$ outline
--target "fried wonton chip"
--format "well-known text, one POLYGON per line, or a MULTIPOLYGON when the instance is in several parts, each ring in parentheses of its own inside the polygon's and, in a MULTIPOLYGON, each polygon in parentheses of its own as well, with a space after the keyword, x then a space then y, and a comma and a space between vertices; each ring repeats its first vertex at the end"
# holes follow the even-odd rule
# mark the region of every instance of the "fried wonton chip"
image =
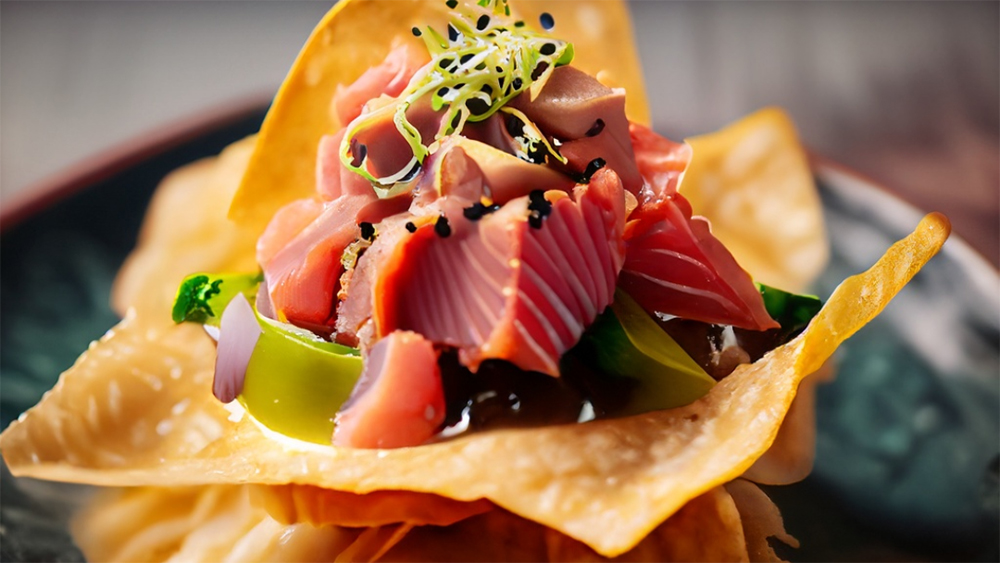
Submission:
POLYGON ((829 249, 820 202, 806 153, 800 144, 793 123, 786 113, 777 108, 767 108, 745 117, 717 132, 688 139, 693 154, 679 189, 690 202, 695 213, 710 219, 713 234, 729 249, 738 262, 756 281, 791 291, 804 291, 823 269, 828 259, 829 249))
MULTIPOLYGON (((181 488, 141 488, 105 493, 74 519, 73 533, 89 560, 110 561, 440 561, 604 561, 608 560, 582 543, 536 523, 500 509, 476 515, 449 526, 384 525, 362 528, 281 523, 248 500, 246 486, 217 485, 181 488)), ((725 489, 719 486, 695 498, 616 560, 629 561, 748 561, 748 555, 740 507, 725 489)))
POLYGON ((743 477, 757 483, 772 485, 783 485, 798 482, 808 476, 812 469, 815 456, 816 434, 816 416, 815 412, 816 386, 834 379, 834 369, 833 360, 828 360, 817 372, 808 376, 803 380, 774 441, 766 452, 744 473, 743 477))
POLYGON ((266 561, 331 561, 359 542, 364 543, 361 530, 333 527, 318 528, 303 524, 289 526, 275 521, 262 509, 251 505, 245 486, 217 486, 199 487, 154 487, 104 491, 80 513, 74 517, 71 527, 74 539, 89 561, 117 562, 122 561, 233 562, 246 563, 266 561))
POLYGON ((165 178, 155 193, 142 227, 136 249, 127 259, 115 281, 112 298, 113 309, 122 317, 131 306, 152 322, 170 323, 169 312, 180 283, 187 275, 211 265, 216 271, 251 272, 258 269, 254 254, 256 235, 226 219, 226 210, 238 187, 255 145, 255 138, 251 136, 229 146, 217 157, 204 159, 174 171, 165 178))
POLYGON ((251 498, 254 504, 265 508, 272 517, 285 524, 293 524, 303 522, 318 526, 335 525, 350 527, 374 527, 397 524, 446 526, 493 509, 492 503, 482 500, 471 502, 463 502, 431 494, 406 491, 377 491, 365 494, 358 494, 332 490, 306 485, 289 484, 273 486, 256 486, 251 489, 251 498))
MULTIPOLYGON (((605 557, 625 553, 689 501, 743 474, 771 444, 804 376, 816 371, 842 342, 881 311, 895 293, 939 250, 950 230, 946 218, 933 213, 922 220, 915 232, 896 244, 868 272, 846 279, 804 333, 755 363, 741 366, 702 399, 686 407, 620 419, 553 427, 485 432, 424 446, 380 451, 326 447, 283 439, 261 430, 250 418, 234 416, 210 394, 214 355, 212 342, 194 325, 169 326, 134 312, 87 351, 44 399, 0 436, 0 447, 14 475, 103 485, 302 484, 361 494, 381 490, 409 490, 465 501, 485 500, 581 541, 605 557)), ((220 265, 204 263, 199 268, 219 270, 220 265)))
MULTIPOLYGON (((411 34, 412 27, 430 25, 439 30, 445 30, 450 12, 444 0, 341 0, 319 23, 301 51, 277 94, 261 129, 257 146, 242 185, 230 209, 230 217, 259 233, 279 208, 292 200, 312 196, 315 186, 315 167, 318 144, 323 135, 334 133, 346 124, 339 123, 332 105, 336 87, 354 82, 365 70, 382 62, 396 41, 412 41, 423 50, 422 42, 411 34)), ((573 65, 595 76, 609 86, 626 88, 626 112, 631 119, 648 125, 649 113, 638 55, 635 46, 627 6, 618 0, 580 0, 572 2, 543 2, 536 0, 521 0, 510 5, 516 15, 538 29, 539 15, 548 11, 554 18, 553 35, 573 43, 575 52, 573 65)))
POLYGON ((792 547, 799 547, 799 542, 785 531, 783 520, 778 508, 763 491, 751 482, 741 479, 726 484, 725 488, 733 500, 740 515, 750 562, 758 563, 771 563, 781 561, 768 540, 774 538, 792 547))

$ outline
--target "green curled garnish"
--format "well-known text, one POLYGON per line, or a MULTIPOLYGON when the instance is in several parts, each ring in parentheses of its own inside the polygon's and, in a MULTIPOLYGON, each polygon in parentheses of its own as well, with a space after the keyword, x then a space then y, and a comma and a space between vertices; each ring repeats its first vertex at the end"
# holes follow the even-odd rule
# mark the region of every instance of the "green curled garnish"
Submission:
MULTIPOLYGON (((534 100, 556 67, 571 63, 574 53, 572 44, 530 29, 520 21, 512 21, 506 0, 480 0, 477 7, 462 8, 451 20, 445 37, 429 26, 420 34, 432 58, 428 71, 401 94, 398 102, 362 116, 351 123, 340 148, 341 160, 346 167, 374 183, 380 196, 395 195, 394 184, 406 182, 415 176, 434 143, 449 135, 461 133, 466 123, 484 121, 525 90, 534 100), (388 175, 377 177, 368 170, 369 150, 357 141, 358 134, 380 119, 386 119, 391 111, 393 123, 410 148, 413 157, 401 169, 388 175), (445 111, 433 140, 427 144, 407 116, 409 108, 428 95, 432 111, 445 111)), ((555 149, 539 134, 544 144, 536 146, 538 139, 530 139, 526 151, 544 148, 547 153, 563 161, 555 149)))

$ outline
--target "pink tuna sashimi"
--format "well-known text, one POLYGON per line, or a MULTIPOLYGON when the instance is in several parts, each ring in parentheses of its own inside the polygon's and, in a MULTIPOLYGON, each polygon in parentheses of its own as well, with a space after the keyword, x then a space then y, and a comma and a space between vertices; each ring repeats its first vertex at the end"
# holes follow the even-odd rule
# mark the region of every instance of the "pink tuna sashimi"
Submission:
POLYGON ((528 162, 482 142, 459 136, 445 138, 438 150, 425 161, 424 174, 419 183, 420 201, 425 204, 440 196, 457 196, 473 203, 485 197, 495 204, 503 204, 515 198, 525 196, 536 190, 559 190, 569 192, 574 188, 575 182, 567 176, 545 165, 528 162))
POLYGON ((373 307, 373 288, 382 264, 404 237, 411 236, 404 226, 414 218, 408 213, 388 218, 376 226, 378 234, 374 242, 358 259, 354 267, 347 270, 341 278, 341 299, 337 307, 336 330, 336 338, 339 343, 354 347, 368 347, 374 335, 370 325, 373 307))
POLYGON ((521 368, 558 376, 560 356, 578 341, 584 329, 611 303, 616 282, 624 257, 624 191, 619 179, 611 170, 601 170, 588 185, 577 186, 573 197, 558 191, 545 192, 543 201, 536 195, 514 199, 499 210, 472 221, 459 213, 447 212, 447 229, 440 222, 424 224, 405 237, 380 264, 372 290, 376 333, 383 336, 397 330, 414 330, 435 343, 458 347, 461 362, 474 371, 484 359, 506 359, 521 368), (533 210, 545 217, 528 219, 533 210))
POLYGON ((636 167, 628 121, 625 114, 625 90, 608 88, 591 76, 571 66, 564 66, 555 69, 548 81, 534 101, 525 93, 514 99, 510 105, 520 110, 544 132, 560 141, 559 151, 567 159, 570 170, 576 173, 583 173, 591 161, 600 157, 619 177, 626 190, 636 195, 642 186, 642 179, 636 167))
POLYGON ((420 445, 433 436, 445 419, 446 408, 443 388, 435 350, 431 342, 414 332, 396 331, 376 343, 367 354, 362 374, 349 400, 337 415, 333 441, 336 446, 360 448, 394 448, 420 445))
POLYGON ((630 123, 629 130, 638 170, 646 182, 640 196, 640 200, 647 202, 676 194, 680 179, 691 158, 691 147, 684 143, 676 143, 657 134, 647 127, 636 123, 630 123))
POLYGON ((711 234, 708 222, 702 218, 693 218, 689 203, 678 193, 655 202, 642 204, 631 216, 625 230, 627 252, 619 283, 621 288, 631 296, 647 311, 717 324, 730 325, 753 330, 764 330, 780 326, 767 313, 761 296, 747 273, 741 269, 729 251, 711 234))
POLYGON ((392 50, 381 64, 369 69, 353 83, 346 87, 338 88, 334 98, 334 105, 341 125, 346 125, 359 116, 368 102, 384 94, 390 97, 395 97, 402 93, 411 79, 421 67, 431 60, 424 46, 404 42, 392 50))
POLYGON ((311 329, 321 329, 330 325, 334 310, 338 281, 342 271, 340 258, 346 246, 360 235, 356 217, 376 197, 372 196, 348 195, 326 203, 313 200, 301 200, 288 205, 277 213, 259 240, 257 247, 257 258, 264 272, 273 307, 276 313, 290 322, 311 329))
POLYGON ((362 176, 346 168, 340 159, 339 151, 346 129, 343 129, 334 135, 327 135, 321 138, 317 155, 316 177, 317 181, 317 192, 321 198, 327 201, 332 201, 343 195, 366 195, 374 193, 370 182, 362 176))
MULTIPOLYGON (((347 147, 341 149, 351 160, 354 166, 364 170, 386 186, 409 179, 421 169, 408 139, 400 132, 395 121, 397 109, 406 101, 397 99, 387 101, 386 105, 364 114, 346 128, 351 132, 347 147)), ((423 143, 430 144, 444 125, 442 121, 446 115, 444 111, 434 111, 429 96, 417 100, 405 110, 406 118, 419 135, 423 143)))

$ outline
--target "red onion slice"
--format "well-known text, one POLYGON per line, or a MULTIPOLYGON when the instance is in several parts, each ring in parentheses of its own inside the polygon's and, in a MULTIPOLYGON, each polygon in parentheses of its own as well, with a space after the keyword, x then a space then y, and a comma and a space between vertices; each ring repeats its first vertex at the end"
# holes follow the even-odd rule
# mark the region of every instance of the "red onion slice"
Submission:
POLYGON ((262 332, 253 309, 244 295, 240 293, 235 296, 226 307, 221 318, 213 391, 214 395, 224 403, 229 403, 241 393, 248 364, 256 344, 262 332))
POLYGON ((260 282, 260 284, 258 288, 255 301, 255 305, 258 313, 262 316, 271 319, 276 319, 271 299, 269 293, 269 287, 266 278, 260 282))

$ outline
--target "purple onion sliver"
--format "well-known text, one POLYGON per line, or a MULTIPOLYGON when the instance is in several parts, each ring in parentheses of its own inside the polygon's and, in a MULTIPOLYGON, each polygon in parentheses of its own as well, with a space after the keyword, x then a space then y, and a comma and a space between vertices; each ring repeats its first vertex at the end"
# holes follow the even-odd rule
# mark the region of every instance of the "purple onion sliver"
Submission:
POLYGON ((271 319, 276 319, 271 299, 270 298, 268 284, 266 278, 260 283, 256 296, 255 305, 258 313, 262 316, 271 319))
POLYGON ((249 361, 255 346, 262 332, 253 309, 244 295, 240 293, 233 298, 225 309, 221 318, 215 374, 212 393, 223 403, 229 403, 241 393, 249 361))
POLYGON ((220 334, 219 327, 207 324, 202 325, 204 330, 215 342, 219 341, 220 334))
POLYGON ((369 350, 364 359, 362 372, 348 399, 341 405, 340 412, 347 410, 371 388, 381 375, 382 369, 387 357, 387 349, 391 342, 391 338, 384 338, 380 340, 369 350))

